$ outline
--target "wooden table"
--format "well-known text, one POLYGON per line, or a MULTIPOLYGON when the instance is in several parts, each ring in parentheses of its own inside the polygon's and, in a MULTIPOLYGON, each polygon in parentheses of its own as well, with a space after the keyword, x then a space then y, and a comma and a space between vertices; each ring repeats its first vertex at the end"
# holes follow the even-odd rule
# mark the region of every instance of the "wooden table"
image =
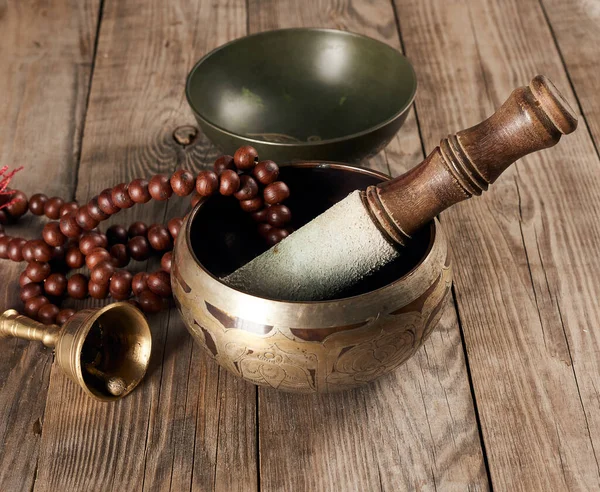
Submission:
MULTIPOLYGON (((40 192, 83 200, 115 183, 184 166, 197 171, 211 164, 217 154, 203 135, 185 147, 172 138, 176 127, 195 124, 184 98, 184 78, 196 59, 220 44, 252 32, 291 26, 323 26, 364 33, 405 52, 415 65, 420 86, 409 120, 386 150, 366 164, 396 175, 418 163, 447 133, 473 125, 491 113, 516 86, 526 84, 537 72, 550 76, 581 115, 579 130, 555 148, 527 158, 506 173, 490 193, 443 214, 442 219, 453 246, 456 275, 453 296, 436 331, 414 357, 394 373, 361 390, 334 395, 296 396, 254 387, 221 370, 191 341, 175 309, 150 318, 155 342, 150 372, 140 388, 118 404, 100 404, 88 398, 57 369, 51 352, 38 345, 9 339, 0 341, 0 491, 257 490, 487 490, 598 490, 600 441, 600 158, 600 5, 597 0, 301 0, 57 0, 53 2, 12 1, 0 3, 0 165, 26 166, 13 184, 28 193, 40 192)), ((159 221, 184 211, 184 205, 168 202, 120 213, 119 222, 159 221)), ((2 308, 19 307, 17 277, 23 266, 4 262, 0 290, 2 308)), ((41 222, 29 217, 11 231, 34 235, 41 222)))

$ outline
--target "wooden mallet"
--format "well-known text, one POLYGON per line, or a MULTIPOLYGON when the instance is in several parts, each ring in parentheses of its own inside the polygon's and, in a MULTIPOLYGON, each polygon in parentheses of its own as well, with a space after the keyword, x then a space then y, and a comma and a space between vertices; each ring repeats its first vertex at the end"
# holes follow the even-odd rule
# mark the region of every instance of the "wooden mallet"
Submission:
POLYGON ((515 89, 505 103, 490 117, 477 125, 445 138, 417 167, 394 179, 353 193, 269 250, 224 279, 230 285, 253 294, 275 299, 304 301, 326 299, 375 271, 399 255, 414 233, 444 210, 457 203, 482 193, 514 162, 527 154, 554 146, 563 135, 573 132, 577 126, 577 119, 574 111, 552 83, 545 76, 536 76, 528 86, 515 89))

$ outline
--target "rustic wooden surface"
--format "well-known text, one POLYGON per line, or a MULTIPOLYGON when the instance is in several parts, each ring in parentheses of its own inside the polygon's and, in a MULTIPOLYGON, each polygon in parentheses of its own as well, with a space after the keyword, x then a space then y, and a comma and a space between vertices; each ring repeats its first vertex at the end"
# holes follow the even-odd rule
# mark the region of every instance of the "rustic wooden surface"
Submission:
MULTIPOLYGON (((108 185, 184 165, 196 171, 210 164, 217 154, 203 135, 184 148, 171 137, 177 127, 195 123, 182 95, 185 75, 196 59, 220 44, 252 32, 290 26, 332 27, 367 34, 405 52, 414 64, 420 82, 415 107, 402 130, 387 149, 367 164, 395 175, 417 164, 447 133, 472 125, 491 113, 515 87, 541 72, 552 78, 581 115, 580 129, 553 149, 523 160, 499 180, 492 192, 441 215, 453 247, 456 276, 453 303, 449 304, 440 324, 423 348, 398 371, 363 389, 343 394, 303 397, 256 388, 221 371, 192 343, 175 309, 150 318, 155 342, 150 372, 140 388, 123 401, 108 406, 86 398, 54 365, 51 351, 10 339, 0 343, 0 490, 441 490, 600 490, 600 410, 600 343, 594 333, 600 323, 600 226, 596 217, 600 199, 600 106, 597 47, 600 36, 600 4, 595 0, 476 0, 471 2, 390 0, 247 0, 208 1, 110 0, 44 2, 31 0, 0 3, 0 127, 0 165, 27 165, 15 184, 29 193, 39 191, 84 199, 108 185)), ((118 222, 159 222, 183 211, 183 203, 137 207, 114 218, 118 222)), ((18 307, 15 285, 19 268, 2 261, 2 307, 18 307)), ((39 230, 39 221, 29 219, 19 226, 25 235, 39 230)))

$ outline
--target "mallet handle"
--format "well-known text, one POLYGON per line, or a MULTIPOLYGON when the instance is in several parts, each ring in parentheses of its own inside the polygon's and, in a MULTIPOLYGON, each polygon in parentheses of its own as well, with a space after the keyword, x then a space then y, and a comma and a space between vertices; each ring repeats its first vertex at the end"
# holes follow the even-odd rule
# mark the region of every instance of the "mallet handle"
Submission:
POLYGON ((480 195, 503 172, 518 159, 530 153, 553 146, 558 143, 562 135, 572 133, 578 125, 575 113, 550 80, 543 76, 537 75, 528 86, 515 89, 505 103, 490 117, 477 125, 444 139, 420 164, 403 175, 385 183, 369 187, 366 192, 367 203, 373 215, 390 238, 404 245, 411 235, 445 209, 474 195, 480 195))

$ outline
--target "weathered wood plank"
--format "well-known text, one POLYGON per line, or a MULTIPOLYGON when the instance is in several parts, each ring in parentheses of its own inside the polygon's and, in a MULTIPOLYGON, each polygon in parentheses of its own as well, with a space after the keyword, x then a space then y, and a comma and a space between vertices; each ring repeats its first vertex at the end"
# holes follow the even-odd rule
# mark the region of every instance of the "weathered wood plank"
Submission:
MULTIPOLYGON (((170 490, 251 489, 257 485, 256 446, 256 389, 219 370, 192 342, 175 310, 151 317, 154 344, 151 365, 147 379, 132 395, 115 404, 99 404, 86 397, 56 370, 51 378, 37 484, 37 490, 170 490)), ((182 148, 173 140, 172 133, 177 126, 195 123, 184 97, 184 78, 195 61, 209 50, 246 32, 246 13, 244 0, 214 3, 207 0, 160 2, 106 0, 104 7, 97 58, 84 137, 77 198, 86 199, 105 187, 158 172, 168 173, 181 166, 197 171, 216 157, 207 140, 202 135, 192 145, 182 148)), ((162 222, 174 215, 182 215, 187 206, 172 200, 167 204, 150 204, 123 212, 115 219, 122 224, 141 219, 147 223, 162 222)))
MULTIPOLYGON (((413 490, 487 489, 487 479, 471 397, 456 314, 453 306, 449 303, 440 325, 421 350, 398 371, 365 388, 347 393, 312 397, 290 395, 259 389, 260 464, 261 489, 269 490, 396 490, 400 487, 413 490)), ((339 28, 368 35, 401 49, 392 7, 389 2, 314 1, 306 2, 250 0, 249 9, 250 31, 288 27, 311 26, 339 28)), ((367 164, 383 170, 389 164, 390 172, 398 174, 418 163, 423 157, 415 116, 411 113, 406 124, 386 150, 367 164)))
MULTIPOLYGON (((85 113, 93 56, 99 6, 98 0, 83 3, 61 0, 50 5, 40 1, 4 2, 0 5, 0 31, 2 35, 0 46, 0 166, 25 166, 25 170, 15 177, 14 185, 29 194, 39 192, 70 198, 73 193, 79 154, 83 118, 85 113)), ((40 439, 43 426, 45 402, 53 353, 38 344, 3 339, 0 343, 0 420, 0 490, 30 490, 35 479, 40 439)), ((24 266, 2 261, 0 267, 0 297, 3 309, 11 307, 20 308, 17 279, 24 266)), ((27 216, 17 225, 7 227, 7 234, 35 237, 41 232, 42 221, 27 216)))
MULTIPOLYGON (((595 455, 598 433, 598 399, 594 387, 598 387, 598 342, 592 334, 600 319, 598 306, 600 269, 596 243, 600 237, 596 209, 600 199, 600 164, 585 125, 573 135, 568 137, 555 148, 527 158, 503 176, 488 195, 455 208, 442 217, 454 245, 456 264, 456 292, 493 485, 500 490, 596 490, 599 486, 598 464, 595 455)), ((444 134, 477 123, 501 104, 515 86, 526 84, 537 72, 550 76, 571 102, 575 99, 538 1, 530 0, 459 2, 395 0, 408 56, 417 62, 423 83, 416 104, 426 149, 430 151, 444 134)))
POLYGON ((600 3, 595 0, 572 0, 568 2, 553 0, 539 0, 550 24, 553 36, 558 44, 558 48, 568 72, 569 78, 573 86, 587 125, 595 143, 596 151, 600 150, 600 99, 598 95, 600 91, 600 79, 592 74, 600 73, 600 61, 598 57, 598 45, 600 41, 600 3))

